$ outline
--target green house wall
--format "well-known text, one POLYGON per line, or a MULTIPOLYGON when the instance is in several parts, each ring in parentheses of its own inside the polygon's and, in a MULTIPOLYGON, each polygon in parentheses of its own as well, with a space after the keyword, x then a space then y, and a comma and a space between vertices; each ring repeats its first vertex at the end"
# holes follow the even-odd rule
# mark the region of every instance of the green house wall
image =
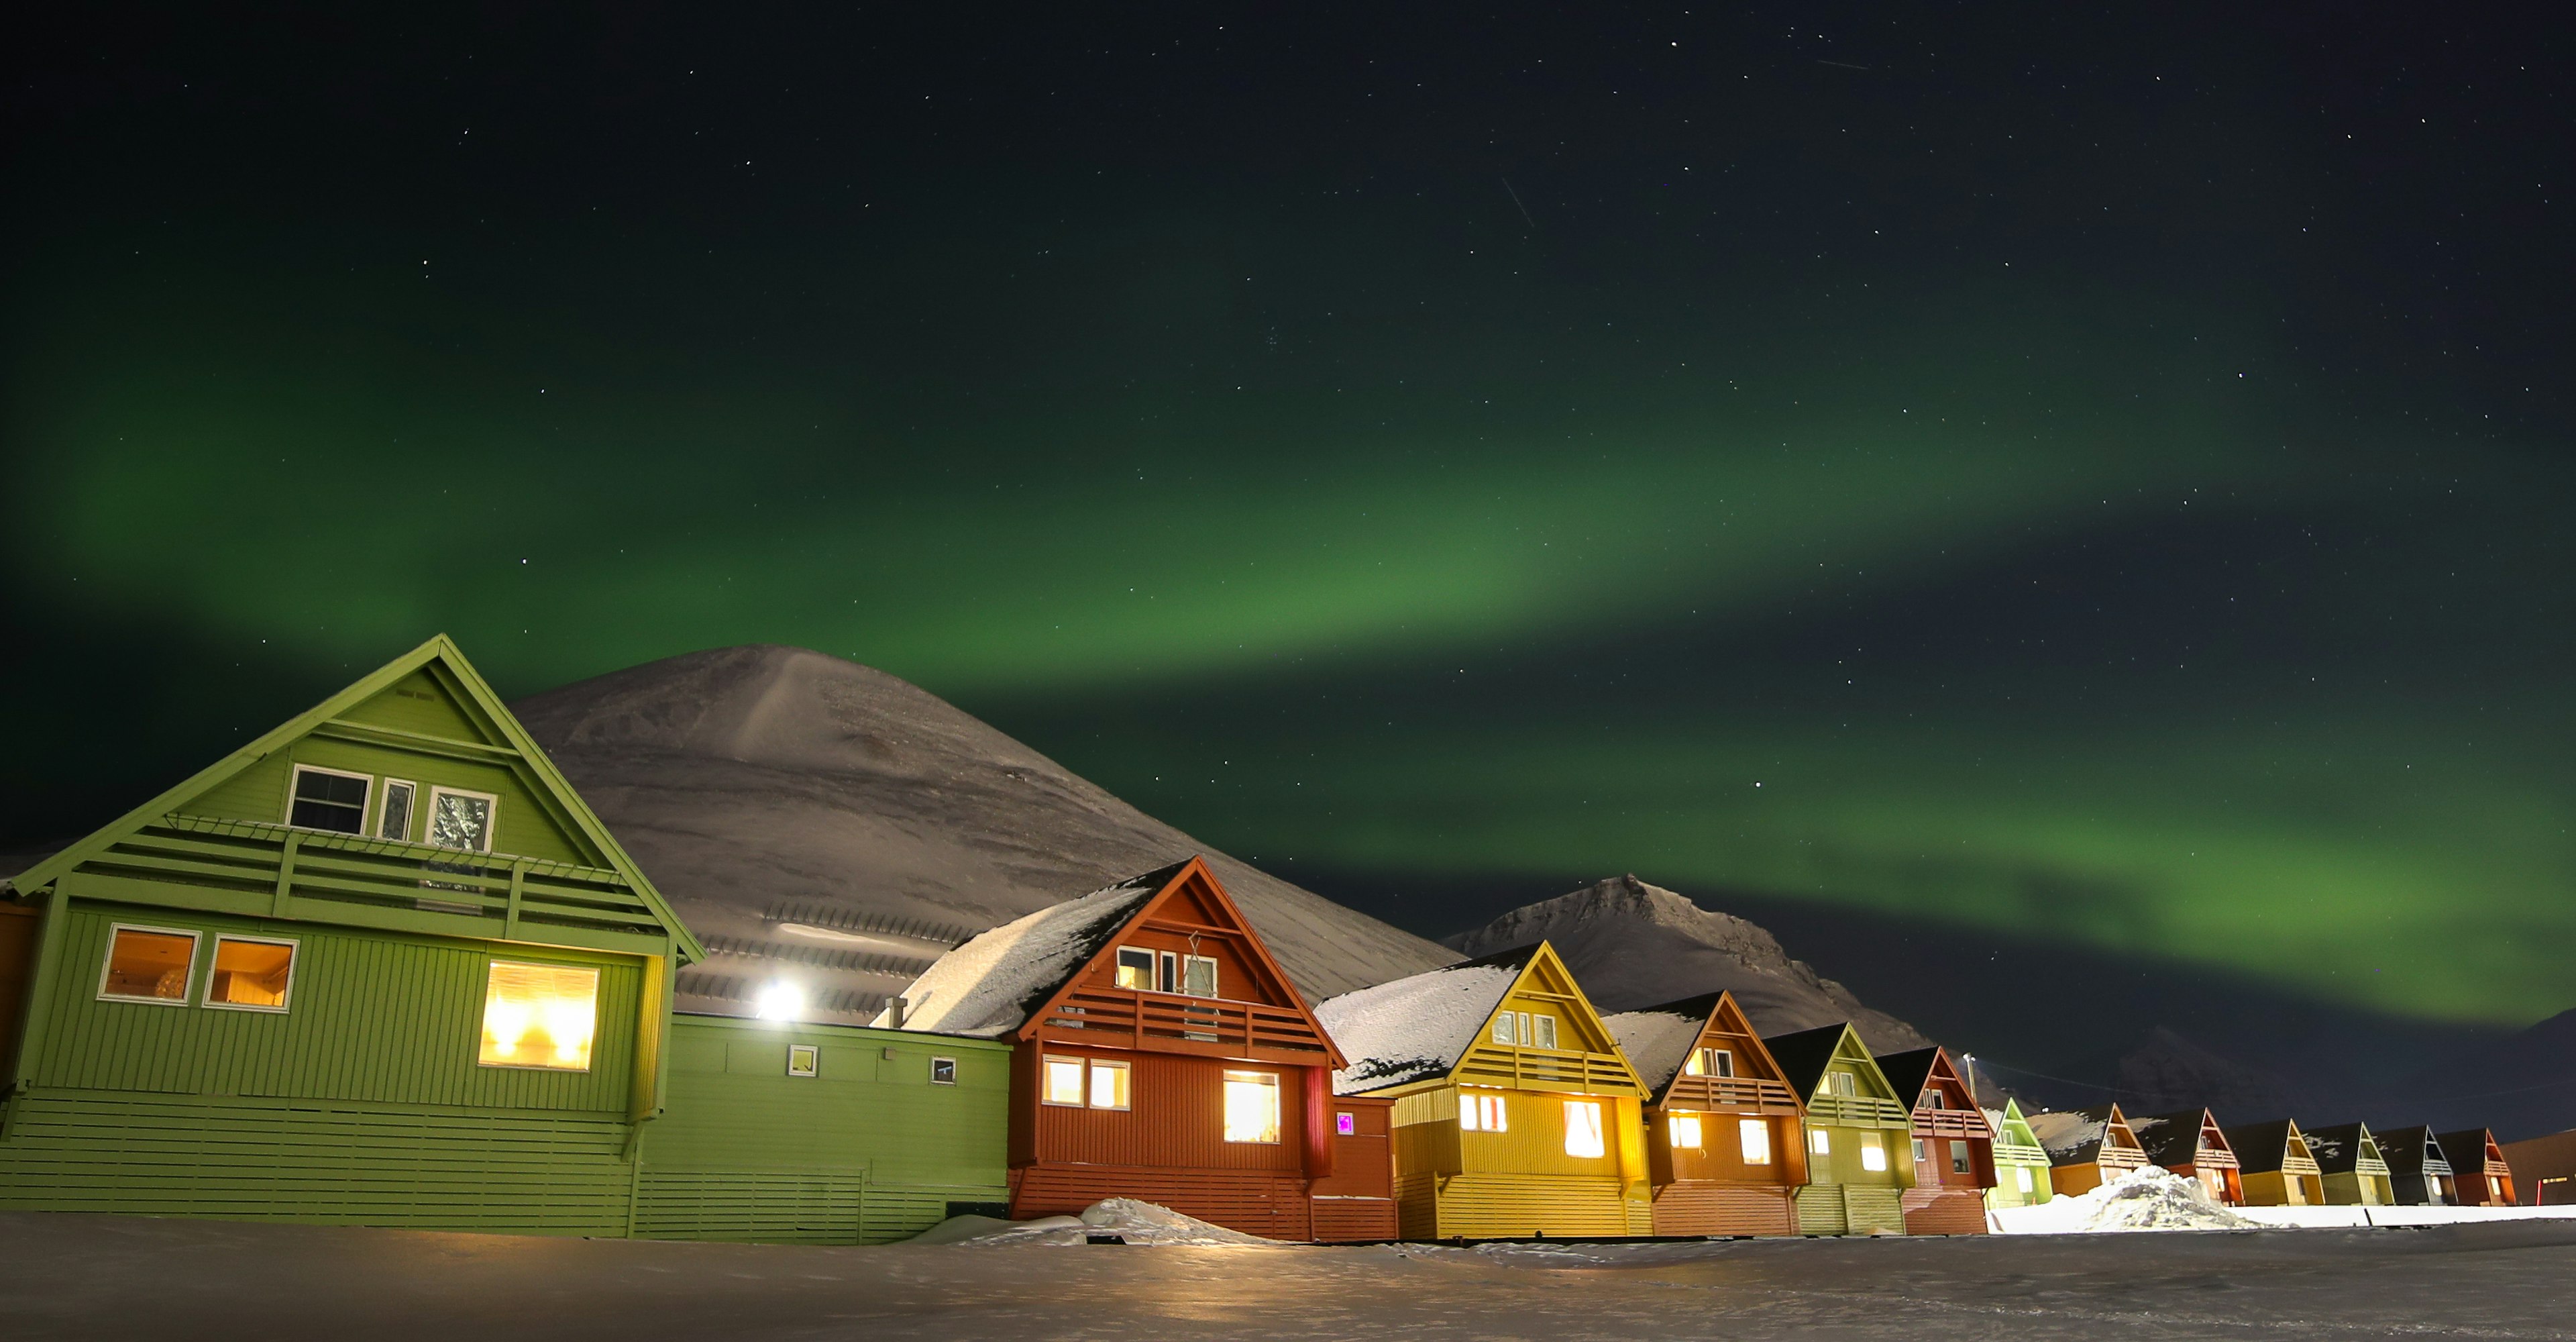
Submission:
POLYGON ((916 1234, 949 1215, 951 1205, 1006 1203, 1010 1046, 886 1030, 681 1016, 671 1020, 665 1112, 642 1137, 635 1233, 650 1237, 817 1243, 879 1243, 916 1234), (817 1048, 816 1076, 789 1076, 789 1051, 794 1044, 817 1048), (956 1084, 931 1083, 933 1057, 956 1060, 956 1084))

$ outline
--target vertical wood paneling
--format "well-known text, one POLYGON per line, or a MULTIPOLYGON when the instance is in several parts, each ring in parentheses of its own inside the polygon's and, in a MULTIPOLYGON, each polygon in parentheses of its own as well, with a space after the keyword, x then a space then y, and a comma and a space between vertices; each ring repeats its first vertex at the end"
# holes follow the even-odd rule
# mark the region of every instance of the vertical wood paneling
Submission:
POLYGON ((1035 1088, 1029 1092, 1035 1130, 1034 1158, 1041 1162, 1071 1162, 1140 1167, 1179 1167, 1303 1174, 1303 1126, 1306 1110, 1301 1089, 1311 1074, 1309 1069, 1238 1063, 1175 1054, 1084 1051, 1049 1047, 1050 1055, 1094 1057, 1131 1064, 1131 1110, 1122 1112, 1035 1104, 1035 1088), (1222 1076, 1227 1069, 1276 1073, 1280 1083, 1281 1139, 1275 1145, 1224 1141, 1222 1076))

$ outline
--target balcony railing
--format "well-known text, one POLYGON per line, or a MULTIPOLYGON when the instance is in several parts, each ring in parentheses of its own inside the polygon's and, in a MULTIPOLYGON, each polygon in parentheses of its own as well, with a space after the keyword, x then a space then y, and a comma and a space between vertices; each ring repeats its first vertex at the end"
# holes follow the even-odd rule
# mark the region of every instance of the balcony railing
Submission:
POLYGON ((2048 1166, 2051 1162, 2043 1147, 2007 1142, 1998 1140, 1992 1148, 1993 1155, 1997 1163, 2008 1165, 2048 1166))
POLYGON ((1912 1111, 1912 1130, 1916 1136, 1973 1139, 1994 1137, 1993 1128, 1980 1111, 1968 1109, 1939 1109, 1919 1107, 1912 1111))
POLYGON ((1078 989, 1053 1007, 1040 1023, 1041 1037, 1061 1042, 1314 1065, 1325 1063, 1329 1057, 1316 1031, 1298 1010, 1258 1003, 1121 989, 1078 989))
POLYGON ((1667 1108, 1721 1112, 1779 1114, 1794 1114, 1799 1111, 1795 1094, 1785 1083, 1759 1078, 1691 1076, 1679 1076, 1669 1088, 1665 1102, 1667 1108))
POLYGON ((1521 1089, 1565 1091, 1580 1093, 1611 1092, 1636 1093, 1636 1081, 1618 1056, 1611 1054, 1484 1043, 1472 1048, 1456 1074, 1459 1081, 1508 1086, 1521 1089))
POLYGON ((1824 1095, 1811 1098, 1806 1109, 1810 1121, 1852 1127, 1910 1130, 1910 1112, 1896 1100, 1872 1097, 1824 1095))

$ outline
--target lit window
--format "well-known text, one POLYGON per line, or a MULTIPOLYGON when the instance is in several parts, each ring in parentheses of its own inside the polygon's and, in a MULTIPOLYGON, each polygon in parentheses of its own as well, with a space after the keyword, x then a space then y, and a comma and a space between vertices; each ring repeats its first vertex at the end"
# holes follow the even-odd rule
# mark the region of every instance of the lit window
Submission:
POLYGON ((1707 1049, 1694 1049, 1685 1060, 1682 1069, 1683 1075, 1694 1077, 1707 1075, 1707 1049))
POLYGON ((1735 1074, 1730 1050, 1703 1047, 1694 1049, 1685 1062, 1684 1073, 1691 1076, 1706 1076, 1718 1078, 1732 1078, 1735 1074))
POLYGON ((1124 1062, 1111 1062, 1094 1059, 1090 1064, 1089 1107, 1096 1109, 1125 1110, 1130 1109, 1129 1065, 1124 1062))
POLYGON ((1115 981, 1118 988, 1149 991, 1154 989, 1154 952, 1145 949, 1119 948, 1116 958, 1115 981))
POLYGON ((481 853, 490 853, 493 843, 494 813, 498 798, 488 795, 433 787, 430 799, 427 842, 434 846, 481 853))
POLYGON ((1566 1126, 1565 1151, 1568 1156, 1591 1158, 1604 1156, 1606 1149, 1604 1138, 1601 1103, 1589 1101, 1566 1101, 1564 1105, 1566 1126))
POLYGON ((790 1045, 788 1051, 787 1076, 811 1079, 819 1074, 819 1045, 790 1045))
POLYGON ((297 827, 358 835, 364 835, 371 776, 301 765, 294 767, 288 823, 297 827))
POLYGON ((218 936, 205 1002, 210 1006, 279 1011, 286 1011, 296 947, 295 942, 218 936))
POLYGON ((1224 1139, 1229 1142, 1276 1144, 1280 1139, 1280 1109, 1278 1079, 1276 1074, 1244 1071, 1225 1071, 1223 1078, 1224 1108, 1224 1139))
POLYGON ((483 1065, 577 1071, 589 1071, 596 1020, 599 969, 592 967, 519 963, 496 960, 490 963, 479 1063, 483 1065))
POLYGON ((1743 1162, 1748 1165, 1768 1165, 1771 1161, 1769 1123, 1760 1119, 1741 1119, 1739 1123, 1739 1139, 1743 1162))
POLYGON ((1335 1122, 1337 1136, 1356 1136, 1357 1128, 1355 1113, 1347 1111, 1337 1111, 1335 1122))
POLYGON ((400 841, 409 840, 416 788, 412 782, 388 779, 384 784, 382 805, 376 837, 400 841))
POLYGON ((936 1085, 953 1085, 957 1083, 957 1060, 949 1057, 933 1057, 930 1061, 930 1083, 936 1085))
POLYGON ((188 994, 198 937, 193 933, 116 926, 112 935, 99 993, 102 998, 184 1004, 188 994))
POLYGON ((1201 956, 1184 956, 1182 992, 1193 996, 1211 998, 1218 996, 1218 967, 1215 959, 1201 956))
POLYGON ((1530 1022, 1534 1029, 1533 1040, 1534 1046, 1543 1049, 1557 1049, 1557 1019, 1551 1015, 1540 1014, 1531 1017, 1530 1022))
POLYGON ((1882 1137, 1875 1133, 1864 1133, 1861 1139, 1860 1155, 1862 1168, 1870 1172, 1884 1172, 1888 1169, 1887 1155, 1882 1137))
POLYGON ((2017 1183, 2020 1191, 2025 1194, 2032 1193, 2035 1189, 2033 1171, 2029 1166, 2016 1167, 2017 1183))
POLYGON ((1085 1102, 1085 1065, 1083 1059, 1051 1056, 1044 1059, 1043 1102, 1050 1105, 1081 1107, 1085 1102))
POLYGON ((1671 1146, 1676 1149, 1699 1150, 1703 1145, 1702 1120, 1696 1115, 1677 1114, 1668 1117, 1668 1139, 1671 1146))
POLYGON ((1811 1151, 1817 1155, 1830 1155, 1831 1151, 1830 1133, 1820 1128, 1810 1130, 1811 1151))
POLYGON ((1508 1129, 1504 1097, 1498 1094, 1468 1092, 1461 1095, 1461 1128, 1468 1131, 1502 1132, 1508 1129))

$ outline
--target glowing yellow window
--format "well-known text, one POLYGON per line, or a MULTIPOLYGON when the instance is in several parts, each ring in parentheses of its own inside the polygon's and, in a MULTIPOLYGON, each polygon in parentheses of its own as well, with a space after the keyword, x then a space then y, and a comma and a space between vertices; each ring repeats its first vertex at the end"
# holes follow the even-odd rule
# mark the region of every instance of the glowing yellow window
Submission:
POLYGON ((221 936, 217 938, 213 969, 205 999, 207 1006, 276 1011, 286 1011, 296 947, 294 942, 221 936))
POLYGON ((198 939, 195 933, 126 927, 113 928, 107 963, 104 967, 99 997, 183 1005, 187 999, 198 939))
POLYGON ((1050 1105, 1081 1107, 1085 1102, 1085 1064, 1082 1058, 1050 1056, 1044 1059, 1043 1102, 1050 1105))
POLYGON ((1130 1068, 1126 1062, 1110 1062, 1095 1059, 1090 1062, 1090 1084, 1089 1107, 1096 1109, 1126 1110, 1130 1108, 1130 1068))
POLYGON ((1676 1149, 1699 1150, 1703 1145, 1702 1120, 1696 1115, 1679 1114, 1668 1117, 1668 1134, 1670 1145, 1676 1149))
POLYGON ((1862 1169, 1871 1172, 1885 1172, 1888 1167, 1888 1159, 1883 1139, 1877 1133, 1864 1133, 1861 1138, 1860 1154, 1862 1169))
POLYGON ((589 1071, 596 1023, 599 970, 591 967, 521 963, 495 960, 490 965, 479 1063, 483 1065, 575 1071, 589 1071))
POLYGON ((1605 1155, 1606 1147, 1603 1125, 1602 1104, 1594 1101, 1565 1101, 1564 1105, 1565 1117, 1565 1153, 1570 1156, 1584 1158, 1597 1158, 1605 1155))
POLYGON ((1742 1119, 1739 1123, 1739 1139, 1743 1163, 1747 1165, 1767 1165, 1771 1162, 1769 1126, 1763 1119, 1742 1119))
POLYGON ((1276 1144, 1280 1139, 1280 1104, 1277 1075, 1268 1073, 1230 1070, 1224 1073, 1224 1140, 1231 1142, 1276 1144))

